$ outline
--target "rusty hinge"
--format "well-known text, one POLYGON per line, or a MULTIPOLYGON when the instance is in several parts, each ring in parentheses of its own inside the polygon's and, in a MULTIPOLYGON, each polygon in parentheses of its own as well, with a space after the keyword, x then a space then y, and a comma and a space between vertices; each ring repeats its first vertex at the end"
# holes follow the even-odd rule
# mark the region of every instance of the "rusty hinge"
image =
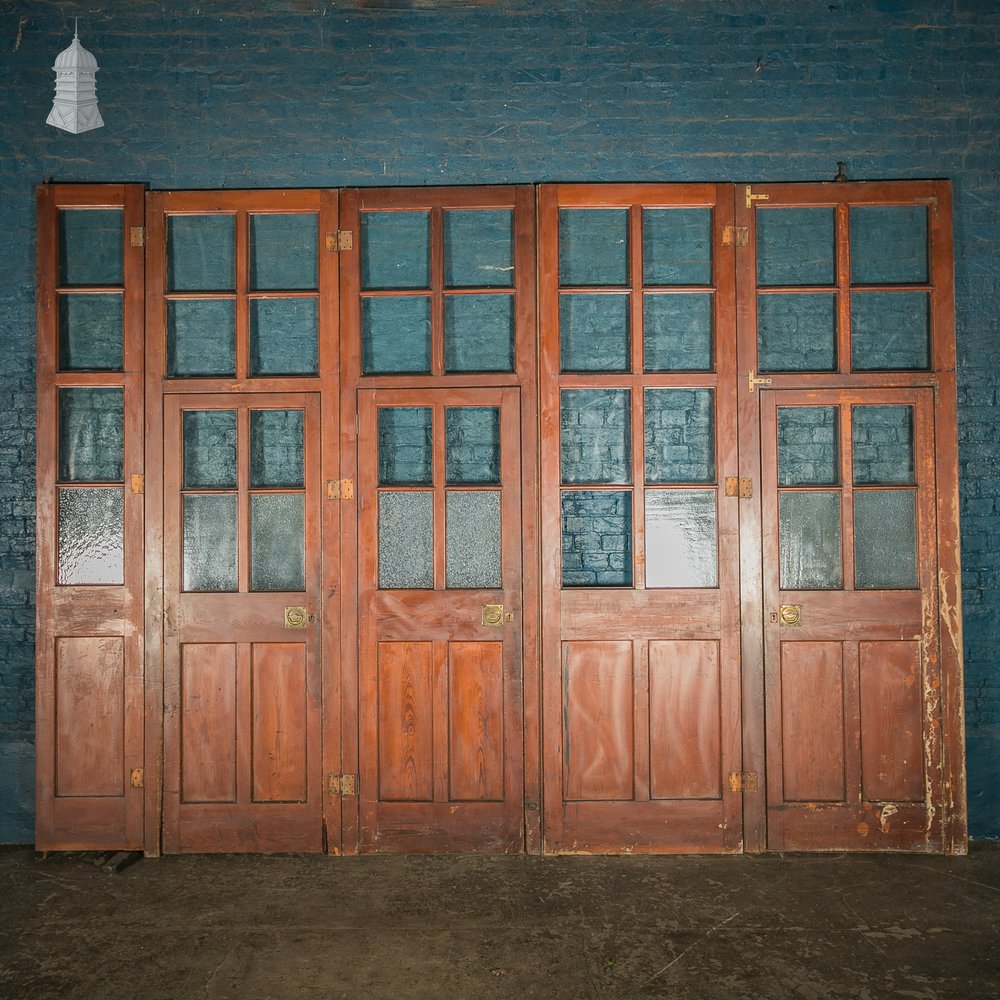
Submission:
POLYGON ((769 201, 769 194, 756 194, 752 192, 752 186, 747 184, 745 189, 746 203, 746 208, 751 208, 756 201, 769 201))
POLYGON ((144 494, 144 475, 140 474, 133 474, 130 478, 130 488, 132 494, 144 494))
POLYGON ((749 232, 748 227, 725 226, 723 232, 722 245, 726 246, 747 247, 749 240, 749 232))
POLYGON ((132 788, 140 789, 144 787, 143 782, 143 775, 144 777, 143 768, 131 769, 130 782, 132 788))
POLYGON ((327 482, 327 495, 328 499, 350 499, 354 497, 354 484, 352 479, 344 479, 342 480, 331 480, 327 482))
POLYGON ((752 498, 753 494, 752 489, 752 479, 744 477, 725 477, 725 496, 729 497, 752 498))
POLYGON ((326 248, 328 252, 335 252, 348 251, 353 249, 353 231, 345 231, 340 230, 333 232, 326 233, 326 248))
POLYGON ((757 772, 730 772, 728 777, 730 790, 734 792, 754 792, 758 791, 758 776, 757 772))
POLYGON ((333 796, 355 796, 357 793, 357 779, 355 774, 330 774, 328 780, 328 786, 329 794, 333 796))
POLYGON ((130 227, 130 244, 134 247, 143 247, 145 240, 145 231, 144 227, 139 226, 130 227))

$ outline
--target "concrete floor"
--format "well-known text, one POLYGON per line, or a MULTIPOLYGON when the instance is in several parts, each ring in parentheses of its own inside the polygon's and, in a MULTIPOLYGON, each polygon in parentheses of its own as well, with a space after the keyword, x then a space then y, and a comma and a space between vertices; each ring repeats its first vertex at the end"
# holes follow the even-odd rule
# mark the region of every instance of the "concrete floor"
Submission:
POLYGON ((298 856, 189 856, 142 860, 113 876, 101 870, 97 854, 59 854, 42 861, 28 848, 0 848, 0 998, 105 1000, 214 998, 323 1000, 547 998, 867 998, 1000 998, 1000 844, 976 844, 968 858, 839 855, 835 856, 553 858, 450 856, 373 856, 346 859, 298 856))

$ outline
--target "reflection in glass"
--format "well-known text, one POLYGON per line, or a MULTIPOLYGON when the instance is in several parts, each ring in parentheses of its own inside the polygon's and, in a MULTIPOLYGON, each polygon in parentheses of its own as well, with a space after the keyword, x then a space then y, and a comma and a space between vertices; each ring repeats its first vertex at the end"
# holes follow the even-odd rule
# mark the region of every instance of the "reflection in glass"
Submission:
POLYGON ((644 295, 644 371, 649 372, 686 371, 711 371, 713 366, 713 335, 712 295, 702 293, 648 294, 644 295))
POLYGON ((256 488, 277 487, 304 488, 304 414, 302 410, 251 410, 250 415, 250 486, 256 488))
POLYGON ((124 496, 122 488, 59 488, 58 496, 58 585, 123 584, 124 496))
POLYGON ((59 296, 59 365, 61 371, 121 371, 123 367, 123 295, 117 294, 71 294, 59 296))
POLYGON ((927 208, 923 205, 903 205, 899 206, 852 206, 849 211, 850 229, 851 279, 853 284, 880 284, 923 283, 928 280, 927 208))
POLYGON ((855 554, 855 586, 860 589, 913 589, 917 588, 915 492, 911 490, 861 490, 854 493, 855 554))
POLYGON ((779 497, 779 511, 780 585, 782 589, 834 589, 842 587, 840 493, 833 491, 816 491, 812 492, 780 492, 779 497))
POLYGON ((779 486, 810 485, 829 485, 839 483, 838 406, 780 406, 777 411, 778 480, 779 486))
POLYGON ((318 301, 314 298, 269 298, 250 300, 250 376, 287 375, 315 375, 318 370, 318 301))
POLYGON ((255 591, 301 591, 305 589, 304 564, 304 494, 251 494, 250 499, 250 590, 255 591))
POLYGON ((119 388, 61 388, 59 394, 59 481, 64 482, 123 482, 124 438, 123 390, 119 388))
POLYGON ((428 407, 383 407, 378 409, 378 445, 379 485, 412 485, 431 484, 433 479, 432 458, 432 409, 428 407))
POLYGON ((630 369, 629 296, 620 294, 564 294, 560 294, 560 365, 562 371, 626 371, 630 369))
POLYGON ((562 582, 564 587, 589 586, 632 586, 632 520, 631 491, 574 491, 564 490, 561 497, 562 535, 562 582))
POLYGON ((364 374, 429 373, 431 364, 430 351, 431 328, 430 323, 430 299, 426 296, 394 296, 390 297, 369 297, 362 299, 362 365, 364 374))
POLYGON ((618 389, 572 389, 561 392, 561 466, 563 483, 627 483, 631 481, 630 414, 630 391, 618 389))
POLYGON ((119 286, 123 284, 123 211, 119 209, 75 209, 59 211, 59 285, 64 286, 119 286))
POLYGON ((183 496, 183 586, 185 591, 232 592, 238 590, 237 562, 237 497, 232 494, 192 494, 183 496))
POLYGON ((167 374, 172 377, 215 376, 234 378, 236 367, 235 332, 235 301, 230 299, 220 300, 170 300, 167 304, 167 374))
POLYGON ((315 213, 285 214, 251 214, 250 219, 249 260, 250 266, 250 287, 254 290, 309 290, 318 288, 318 234, 317 217, 315 213))
POLYGON ((760 208, 756 213, 757 280, 759 285, 829 285, 835 282, 834 249, 834 211, 832 207, 812 208, 789 208, 760 208))
POLYGON ((712 210, 707 208, 669 209, 645 208, 642 213, 643 251, 643 280, 646 285, 708 285, 712 280, 711 230, 712 210))
POLYGON ((559 213, 559 278, 561 286, 614 285, 626 285, 628 280, 628 212, 624 209, 562 209, 559 213))
POLYGON ((498 588, 502 587, 501 570, 501 493, 497 491, 461 491, 449 490, 446 494, 446 587, 451 588, 498 588))
POLYGON ((758 354, 760 370, 773 372, 788 371, 833 371, 836 367, 835 295, 823 293, 758 295, 758 354))
POLYGON ((235 291, 235 215, 212 215, 168 216, 167 221, 167 291, 235 291))
POLYGON ((429 288, 429 213, 425 211, 401 211, 397 212, 364 212, 361 217, 361 272, 363 289, 429 288))
POLYGON ((445 295, 444 309, 445 368, 447 372, 510 372, 514 370, 514 299, 512 294, 464 295, 445 295))
POLYGON ((909 405, 886 405, 882 406, 854 406, 852 410, 852 426, 854 479, 855 484, 911 484, 915 482, 913 435, 913 407, 909 405))
POLYGON ((854 293, 851 297, 851 321, 852 367, 858 371, 885 370, 924 370, 930 366, 930 326, 929 293, 919 292, 872 292, 854 293))
POLYGON ((184 462, 184 488, 237 488, 237 412, 233 410, 201 410, 197 411, 186 411, 183 416, 184 462))
POLYGON ((378 576, 380 589, 433 589, 433 494, 428 491, 383 491, 378 494, 378 576))
POLYGON ((485 484, 500 483, 500 416, 498 407, 446 407, 446 481, 449 485, 462 484, 485 484))
POLYGON ((443 214, 444 246, 444 282, 446 287, 510 287, 513 283, 513 215, 509 209, 494 210, 446 210, 443 214))
POLYGON ((718 585, 718 570, 716 492, 712 490, 647 490, 645 496, 646 522, 646 587, 714 587, 718 585))
POLYGON ((715 482, 714 389, 647 389, 644 394, 645 476, 647 483, 715 482))

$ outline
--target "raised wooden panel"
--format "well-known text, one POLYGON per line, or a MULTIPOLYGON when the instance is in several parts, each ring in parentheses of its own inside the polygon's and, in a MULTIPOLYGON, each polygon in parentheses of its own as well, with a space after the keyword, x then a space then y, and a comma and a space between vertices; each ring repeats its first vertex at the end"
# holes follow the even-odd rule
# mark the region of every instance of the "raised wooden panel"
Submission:
POLYGON ((383 800, 408 801, 431 801, 433 796, 433 697, 432 644, 427 642, 383 642, 378 645, 378 708, 379 798, 383 800))
POLYGON ((252 648, 252 784, 254 801, 296 802, 305 801, 307 794, 306 650, 303 643, 255 643, 252 648))
POLYGON ((714 641, 653 641, 649 643, 650 777, 650 794, 652 798, 719 798, 721 794, 721 718, 718 643, 714 641))
POLYGON ((237 707, 237 668, 236 645, 232 643, 184 644, 181 654, 181 759, 182 800, 187 803, 210 802, 235 802, 237 793, 237 738, 236 729, 237 707))
POLYGON ((450 765, 449 798, 455 801, 500 801, 503 797, 504 782, 503 759, 503 644, 499 642, 451 642, 449 646, 449 757, 450 765))

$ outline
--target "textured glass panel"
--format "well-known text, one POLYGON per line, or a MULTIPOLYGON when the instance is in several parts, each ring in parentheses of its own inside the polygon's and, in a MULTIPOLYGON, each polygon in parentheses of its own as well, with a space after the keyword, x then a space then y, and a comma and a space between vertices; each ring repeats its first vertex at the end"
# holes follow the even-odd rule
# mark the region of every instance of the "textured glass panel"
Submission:
POLYGON ((562 209, 559 213, 559 266, 560 284, 564 286, 609 285, 624 285, 628 283, 628 212, 623 209, 562 209))
POLYGON ((563 491, 561 499, 562 531, 562 582, 564 587, 585 586, 632 586, 632 522, 631 493, 627 491, 563 491))
POLYGON ((444 212, 444 281, 446 287, 480 286, 485 287, 510 287, 513 283, 513 249, 512 245, 513 215, 510 210, 451 210, 444 212))
POLYGON ((916 553, 915 492, 908 490, 862 490, 854 493, 855 555, 855 586, 860 589, 915 589, 918 585, 916 553))
POLYGON ((395 296, 391 297, 370 297, 362 300, 362 365, 364 374, 430 373, 430 299, 425 296, 395 296))
POLYGON ((447 295, 444 302, 445 369, 449 372, 510 372, 514 370, 514 298, 508 294, 486 295, 447 295))
POLYGON ((58 581, 59 585, 123 584, 124 494, 121 488, 58 489, 58 581))
POLYGON ((913 409, 911 405, 887 405, 883 406, 855 406, 852 411, 853 475, 855 484, 914 484, 913 409))
POLYGON ((707 208, 687 209, 644 209, 642 215, 643 239, 643 280, 646 285, 690 285, 711 284, 712 278, 711 228, 713 212, 707 208))
POLYGON ((759 367, 761 371, 833 371, 836 367, 835 295, 831 294, 806 294, 778 294, 758 296, 758 331, 759 367))
POLYGON ((840 512, 840 492, 783 492, 779 494, 780 583, 781 589, 820 589, 841 588, 842 582, 840 512))
POLYGON ((645 479, 649 483, 715 482, 714 389, 647 389, 644 396, 645 454, 645 479))
POLYGON ((250 541, 250 589, 254 591, 301 591, 305 589, 304 565, 304 494, 251 494, 250 499, 251 536, 250 541))
POLYGON ((560 354, 562 371, 626 371, 630 369, 629 296, 618 294, 561 294, 560 299, 560 354))
POLYGON ((123 366, 123 298, 121 294, 95 295, 59 295, 59 333, 60 337, 59 358, 60 369, 64 371, 83 371, 88 370, 121 371, 123 366))
POLYGON ((757 281, 759 285, 818 285, 833 284, 835 280, 834 249, 834 210, 829 207, 817 208, 770 208, 758 210, 756 214, 757 264, 757 281))
POLYGON ((318 228, 316 214, 255 214, 250 217, 250 287, 255 290, 283 290, 316 289, 318 285, 318 228))
POLYGON ((123 420, 123 390, 119 388, 65 388, 59 390, 59 480, 63 482, 122 482, 124 437, 123 420))
POLYGON ((617 389, 580 389, 561 392, 561 459, 562 479, 563 483, 627 483, 631 480, 630 416, 630 391, 617 389))
POLYGON ((644 371, 649 372, 686 371, 710 371, 713 366, 713 332, 712 295, 699 294, 645 294, 644 302, 644 371))
POLYGON ((499 491, 448 491, 446 495, 446 585, 450 588, 498 588, 502 587, 501 570, 501 524, 500 507, 501 495, 499 491))
POLYGON ((250 483, 252 487, 304 487, 304 415, 302 410, 252 410, 250 414, 250 483))
POLYGON ((364 212, 361 218, 361 255, 362 289, 429 288, 429 213, 425 211, 403 211, 399 212, 364 212))
POLYGON ((500 482, 500 415, 498 407, 447 407, 445 411, 446 419, 446 480, 448 484, 491 484, 500 482))
POLYGON ((97 210, 63 210, 59 212, 59 284, 63 286, 123 285, 123 212, 119 209, 101 209, 97 210))
POLYGON ((855 370, 926 370, 930 365, 929 343, 929 294, 924 292, 852 293, 851 300, 852 365, 855 370))
POLYGON ((193 494, 183 496, 183 575, 185 591, 236 591, 238 587, 237 564, 237 496, 230 494, 193 494))
POLYGON ((235 376, 235 301, 228 300, 173 300, 168 302, 167 341, 167 374, 172 377, 195 376, 235 376))
POLYGON ((850 208, 851 281, 856 284, 924 283, 928 280, 927 210, 925 206, 856 206, 850 208))
POLYGON ((835 484, 839 482, 838 406, 798 406, 777 408, 778 482, 780 486, 835 484))
POLYGON ((190 489, 205 488, 237 488, 237 412, 233 410, 201 410, 184 412, 183 419, 184 455, 184 488, 190 489))
POLYGON ((251 376, 274 375, 315 375, 318 370, 318 300, 313 298, 271 298, 250 300, 250 372, 251 376))
POLYGON ((647 490, 645 494, 646 524, 646 587, 715 587, 718 583, 716 490, 647 490))
POLYGON ((167 291, 231 291, 235 289, 235 215, 193 215, 189 216, 170 216, 167 220, 167 291))
POLYGON ((381 485, 430 485, 433 480, 432 455, 432 409, 428 407, 383 407, 378 410, 378 445, 379 481, 381 485))
POLYGON ((378 495, 379 588, 384 589, 433 589, 433 494, 429 492, 407 492, 385 491, 378 495))

